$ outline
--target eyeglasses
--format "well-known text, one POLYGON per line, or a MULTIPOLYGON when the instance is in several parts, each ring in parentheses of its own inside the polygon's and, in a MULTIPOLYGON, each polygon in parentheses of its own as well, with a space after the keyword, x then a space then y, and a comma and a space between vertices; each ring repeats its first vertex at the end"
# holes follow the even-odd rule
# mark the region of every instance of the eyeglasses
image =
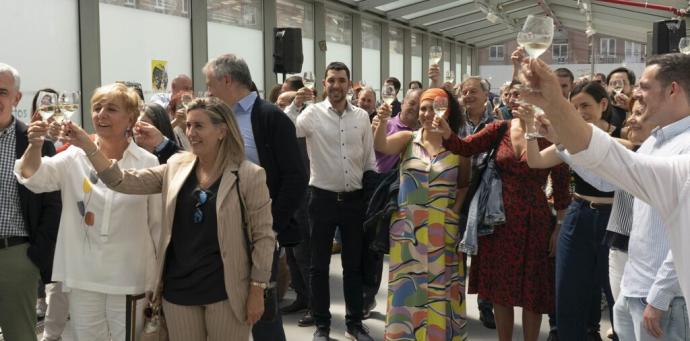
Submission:
POLYGON ((211 197, 213 193, 209 191, 203 190, 199 188, 194 191, 194 196, 197 202, 194 209, 193 214, 193 222, 197 224, 203 222, 204 215, 201 207, 207 203, 211 197))

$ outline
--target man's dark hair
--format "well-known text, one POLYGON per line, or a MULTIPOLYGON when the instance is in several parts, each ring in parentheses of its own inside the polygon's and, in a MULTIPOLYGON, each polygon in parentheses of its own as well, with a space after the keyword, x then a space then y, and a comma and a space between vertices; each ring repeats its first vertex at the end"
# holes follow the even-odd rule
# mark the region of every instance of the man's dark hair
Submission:
POLYGON ((133 89, 138 95, 141 100, 144 101, 144 97, 142 88, 141 83, 136 82, 124 81, 117 81, 114 83, 119 83, 124 85, 129 88, 133 89))
POLYGON ((606 109, 602 113, 602 119, 609 123, 612 123, 613 113, 613 109, 612 102, 606 89, 603 85, 598 82, 594 81, 583 81, 575 85, 573 89, 569 95, 569 100, 570 100, 577 95, 584 92, 591 96, 597 103, 601 103, 604 99, 608 99, 608 104, 606 109))
POLYGON ((646 66, 658 65, 659 68, 655 78, 665 87, 669 86, 672 82, 678 83, 683 90, 690 101, 690 55, 679 53, 674 53, 670 54, 658 55, 650 58, 647 62, 646 66))
POLYGON ((420 81, 412 80, 414 81, 410 81, 408 85, 408 89, 412 88, 412 84, 417 84, 419 88, 419 89, 423 89, 423 86, 421 82, 420 81))
POLYGON ((340 62, 331 62, 326 68, 325 72, 324 73, 324 80, 327 76, 327 74, 329 70, 340 71, 344 70, 346 73, 348 80, 350 80, 350 71, 349 69, 344 63, 340 62))
POLYGON ((302 88, 304 87, 304 85, 302 77, 298 76, 291 76, 286 79, 285 78, 284 84, 288 85, 290 91, 297 91, 302 88))
POLYGON ((396 93, 399 92, 399 91, 401 87, 401 82, 395 77, 390 77, 386 79, 385 83, 390 83, 394 86, 396 93))
MULTIPOLYGON (((608 84, 613 74, 622 72, 626 74, 630 85, 633 87, 636 81, 636 77, 633 71, 625 67, 618 67, 613 70, 607 75, 606 79, 606 83, 608 84)), ((648 65, 650 65, 649 62, 648 65)))
POLYGON ((565 68, 559 68, 555 70, 555 74, 560 77, 567 77, 569 78, 571 83, 574 82, 574 76, 572 72, 569 69, 565 68))

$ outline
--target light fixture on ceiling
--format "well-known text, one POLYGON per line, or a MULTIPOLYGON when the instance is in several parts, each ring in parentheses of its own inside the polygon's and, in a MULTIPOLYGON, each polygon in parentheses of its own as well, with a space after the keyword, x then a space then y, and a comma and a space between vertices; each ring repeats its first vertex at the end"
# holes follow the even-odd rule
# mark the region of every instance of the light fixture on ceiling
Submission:
POLYGON ((493 24, 495 24, 500 21, 500 17, 499 17, 492 11, 490 9, 486 15, 486 19, 493 24))

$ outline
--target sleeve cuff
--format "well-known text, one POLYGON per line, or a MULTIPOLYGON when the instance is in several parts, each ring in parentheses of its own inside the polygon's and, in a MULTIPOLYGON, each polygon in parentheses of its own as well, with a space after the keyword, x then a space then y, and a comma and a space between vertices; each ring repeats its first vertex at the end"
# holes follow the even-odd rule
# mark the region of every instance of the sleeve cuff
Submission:
POLYGON ((164 136, 163 137, 163 141, 156 146, 155 145, 154 152, 156 153, 160 153, 166 146, 169 142, 170 140, 168 137, 164 136))
POLYGON ((269 283, 271 277, 271 273, 272 272, 268 271, 261 270, 255 267, 252 267, 250 276, 251 280, 258 282, 265 283, 269 283))
POLYGON ((663 289, 653 285, 647 297, 647 303, 651 305, 655 308, 664 311, 668 311, 671 301, 673 300, 674 296, 664 291, 663 289))
POLYGON ((99 178, 104 182, 107 186, 112 187, 119 185, 122 181, 122 172, 118 166, 117 162, 112 162, 110 167, 98 173, 99 178))
POLYGON ((589 168, 595 167, 599 164, 604 161, 610 147, 610 142, 607 134, 599 129, 592 128, 592 135, 587 148, 575 154, 570 155, 573 164, 580 165, 589 168))

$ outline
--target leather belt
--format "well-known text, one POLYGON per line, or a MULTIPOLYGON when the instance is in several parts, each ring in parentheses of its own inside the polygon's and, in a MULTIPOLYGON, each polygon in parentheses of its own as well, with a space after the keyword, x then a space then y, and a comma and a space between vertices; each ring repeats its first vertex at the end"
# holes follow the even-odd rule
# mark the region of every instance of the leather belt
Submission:
POLYGON ((3 249, 29 242, 29 238, 27 237, 8 237, 6 238, 0 238, 0 249, 3 249))
POLYGON ((339 202, 351 201, 352 200, 360 199, 363 197, 363 193, 362 189, 349 192, 336 192, 325 190, 312 186, 311 188, 313 193, 319 196, 319 197, 328 199, 339 202))

